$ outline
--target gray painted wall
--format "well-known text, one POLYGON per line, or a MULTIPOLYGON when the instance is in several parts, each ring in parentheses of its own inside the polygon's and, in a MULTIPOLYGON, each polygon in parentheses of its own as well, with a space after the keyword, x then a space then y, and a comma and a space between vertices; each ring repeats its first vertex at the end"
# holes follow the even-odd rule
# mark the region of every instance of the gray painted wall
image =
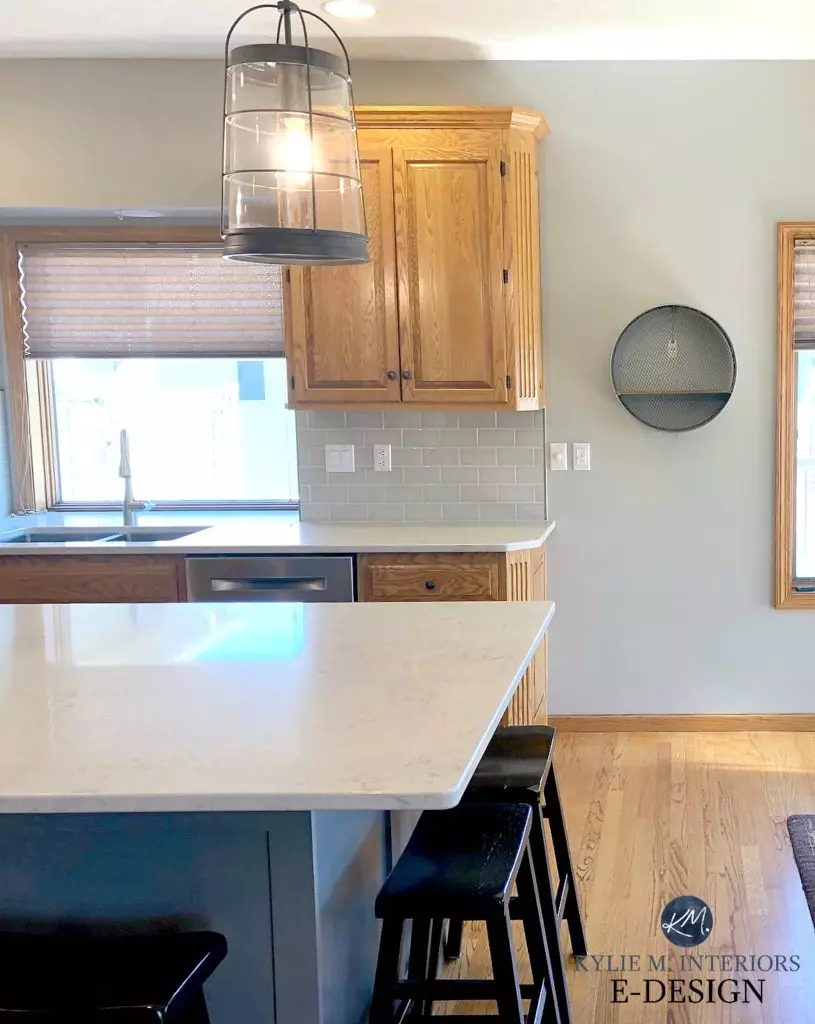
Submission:
MULTIPOLYGON (((774 386, 775 221, 815 218, 815 133, 812 128, 815 63, 575 63, 358 64, 354 73, 357 101, 392 103, 518 103, 544 110, 552 127, 545 149, 544 252, 547 389, 551 439, 592 441, 593 472, 552 476, 550 509, 560 525, 550 544, 550 590, 560 609, 550 638, 552 712, 813 712, 811 615, 771 610, 774 386), (615 336, 630 317, 666 300, 697 305, 718 319, 732 335, 740 373, 732 404, 718 421, 695 434, 671 438, 642 428, 616 405, 608 384, 608 358, 615 336)), ((6 206, 200 206, 217 204, 219 69, 214 62, 58 62, 0 63, 0 123, 7 143, 0 169, 0 193, 6 206)))

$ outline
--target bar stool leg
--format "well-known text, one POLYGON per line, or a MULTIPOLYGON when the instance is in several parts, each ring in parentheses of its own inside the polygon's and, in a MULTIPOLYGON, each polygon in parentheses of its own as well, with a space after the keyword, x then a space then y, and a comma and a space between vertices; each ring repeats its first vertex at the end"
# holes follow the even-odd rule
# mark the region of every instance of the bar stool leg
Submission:
MULTIPOLYGON (((180 1024, 210 1024, 210 1020, 203 990, 199 989, 192 996, 185 1007, 177 1017, 180 1024)), ((171 1019, 176 1020, 175 1015, 171 1019)))
POLYGON ((565 879, 569 882, 564 911, 564 919, 567 921, 573 956, 588 956, 585 933, 563 815, 555 774, 553 765, 544 784, 545 815, 548 819, 551 832, 555 859, 561 884, 565 879))
POLYGON ((571 1024, 571 1010, 566 978, 565 963, 548 859, 542 813, 539 809, 533 819, 530 837, 530 846, 541 909, 544 935, 549 955, 552 977, 554 998, 557 1005, 560 1024, 571 1024))
POLYGON ((428 980, 435 980, 438 973, 439 962, 443 941, 445 920, 441 918, 437 918, 432 921, 430 943, 430 948, 428 966, 428 980))
POLYGON ((489 918, 486 922, 487 933, 494 978, 497 990, 498 1017, 503 1024, 524 1024, 525 1018, 523 1011, 509 909, 505 908, 503 916, 489 918))
MULTIPOLYGON (((424 981, 428 979, 429 951, 431 919, 427 918, 415 918, 412 922, 407 971, 407 978, 411 980, 424 981)), ((421 1000, 414 1000, 408 1017, 423 1017, 429 1015, 426 1002, 421 1000)))
POLYGON ((542 1020, 544 1024, 563 1024, 560 1018, 557 1005, 552 963, 544 937, 541 907, 529 847, 523 859, 517 880, 517 887, 525 938, 534 984, 543 989, 545 1001, 542 1020))
POLYGON ((394 987, 398 979, 404 922, 401 918, 386 917, 383 921, 368 1024, 392 1024, 396 1019, 394 1011, 394 987))
POLYGON ((447 961, 453 961, 460 958, 462 951, 462 944, 464 921, 457 919, 450 919, 448 923, 446 939, 444 945, 444 956, 447 961))

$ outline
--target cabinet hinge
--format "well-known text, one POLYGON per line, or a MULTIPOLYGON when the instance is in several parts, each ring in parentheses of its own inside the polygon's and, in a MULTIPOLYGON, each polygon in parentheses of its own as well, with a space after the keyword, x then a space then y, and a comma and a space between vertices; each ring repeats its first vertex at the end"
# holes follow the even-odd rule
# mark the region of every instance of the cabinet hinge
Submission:
POLYGON ((286 266, 285 273, 285 279, 287 283, 291 281, 291 277, 290 268, 286 266))
POLYGON ((509 282, 509 272, 507 268, 503 269, 503 283, 505 284, 509 282))
POLYGON ((291 375, 289 379, 290 386, 291 390, 294 390, 295 386, 295 376, 291 375))
POLYGON ((506 383, 507 389, 511 389, 512 387, 512 379, 510 374, 506 375, 506 383))
POLYGON ((500 171, 501 176, 506 176, 507 172, 507 166, 505 161, 501 160, 499 165, 500 171))

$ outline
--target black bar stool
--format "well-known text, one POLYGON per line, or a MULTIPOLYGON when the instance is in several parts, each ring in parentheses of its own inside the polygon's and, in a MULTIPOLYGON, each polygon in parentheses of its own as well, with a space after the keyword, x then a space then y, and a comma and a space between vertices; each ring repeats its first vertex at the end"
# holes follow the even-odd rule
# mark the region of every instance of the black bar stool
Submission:
MULTIPOLYGON (((552 972, 544 939, 529 842, 533 814, 523 803, 459 806, 449 811, 424 812, 398 863, 378 894, 374 910, 383 922, 369 1024, 389 1024, 401 1020, 410 1000, 413 1015, 431 1016, 433 1002, 466 999, 495 1000, 500 1018, 506 1024, 557 1024, 552 988, 552 972), (485 921, 494 979, 440 979, 436 978, 444 919, 485 921), (534 983, 520 986, 509 907, 511 892, 517 884, 516 915, 523 923, 534 983), (400 979, 401 951, 406 922, 413 922, 406 978, 400 979), (524 1015, 522 1002, 526 997, 531 1000, 528 1017, 524 1015)), ((456 1017, 456 1021, 495 1020, 494 1016, 474 1015, 456 1017)))
POLYGON ((209 1018, 202 986, 227 954, 226 938, 212 931, 139 936, 92 937, 73 935, 43 935, 0 933, 0 1020, 46 1024, 143 1024, 161 1022, 184 1024, 208 1024, 209 1018))
MULTIPOLYGON (((498 728, 474 774, 464 801, 516 801, 536 809, 532 825, 530 844, 543 918, 543 926, 554 974, 553 981, 561 1024, 570 1024, 571 1014, 559 925, 565 919, 567 923, 573 955, 587 956, 586 938, 574 877, 565 825, 552 758, 556 729, 546 726, 510 726, 498 728), (548 820, 558 877, 558 888, 554 891, 547 855, 544 820, 548 820)), ((463 921, 450 920, 445 951, 446 959, 456 959, 461 953, 463 921)))

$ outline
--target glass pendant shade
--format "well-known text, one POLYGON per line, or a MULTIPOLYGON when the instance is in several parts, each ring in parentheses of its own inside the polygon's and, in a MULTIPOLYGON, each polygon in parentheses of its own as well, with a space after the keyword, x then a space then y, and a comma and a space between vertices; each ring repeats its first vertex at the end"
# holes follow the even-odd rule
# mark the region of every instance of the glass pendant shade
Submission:
POLYGON ((302 13, 294 4, 284 1, 272 6, 282 13, 277 35, 284 29, 285 42, 244 45, 229 51, 229 41, 238 19, 227 36, 224 101, 224 130, 222 226, 226 258, 247 262, 304 265, 347 264, 368 262, 368 249, 351 84, 347 55, 341 56, 309 46, 302 13), (291 43, 291 14, 301 23, 305 45, 291 43))

